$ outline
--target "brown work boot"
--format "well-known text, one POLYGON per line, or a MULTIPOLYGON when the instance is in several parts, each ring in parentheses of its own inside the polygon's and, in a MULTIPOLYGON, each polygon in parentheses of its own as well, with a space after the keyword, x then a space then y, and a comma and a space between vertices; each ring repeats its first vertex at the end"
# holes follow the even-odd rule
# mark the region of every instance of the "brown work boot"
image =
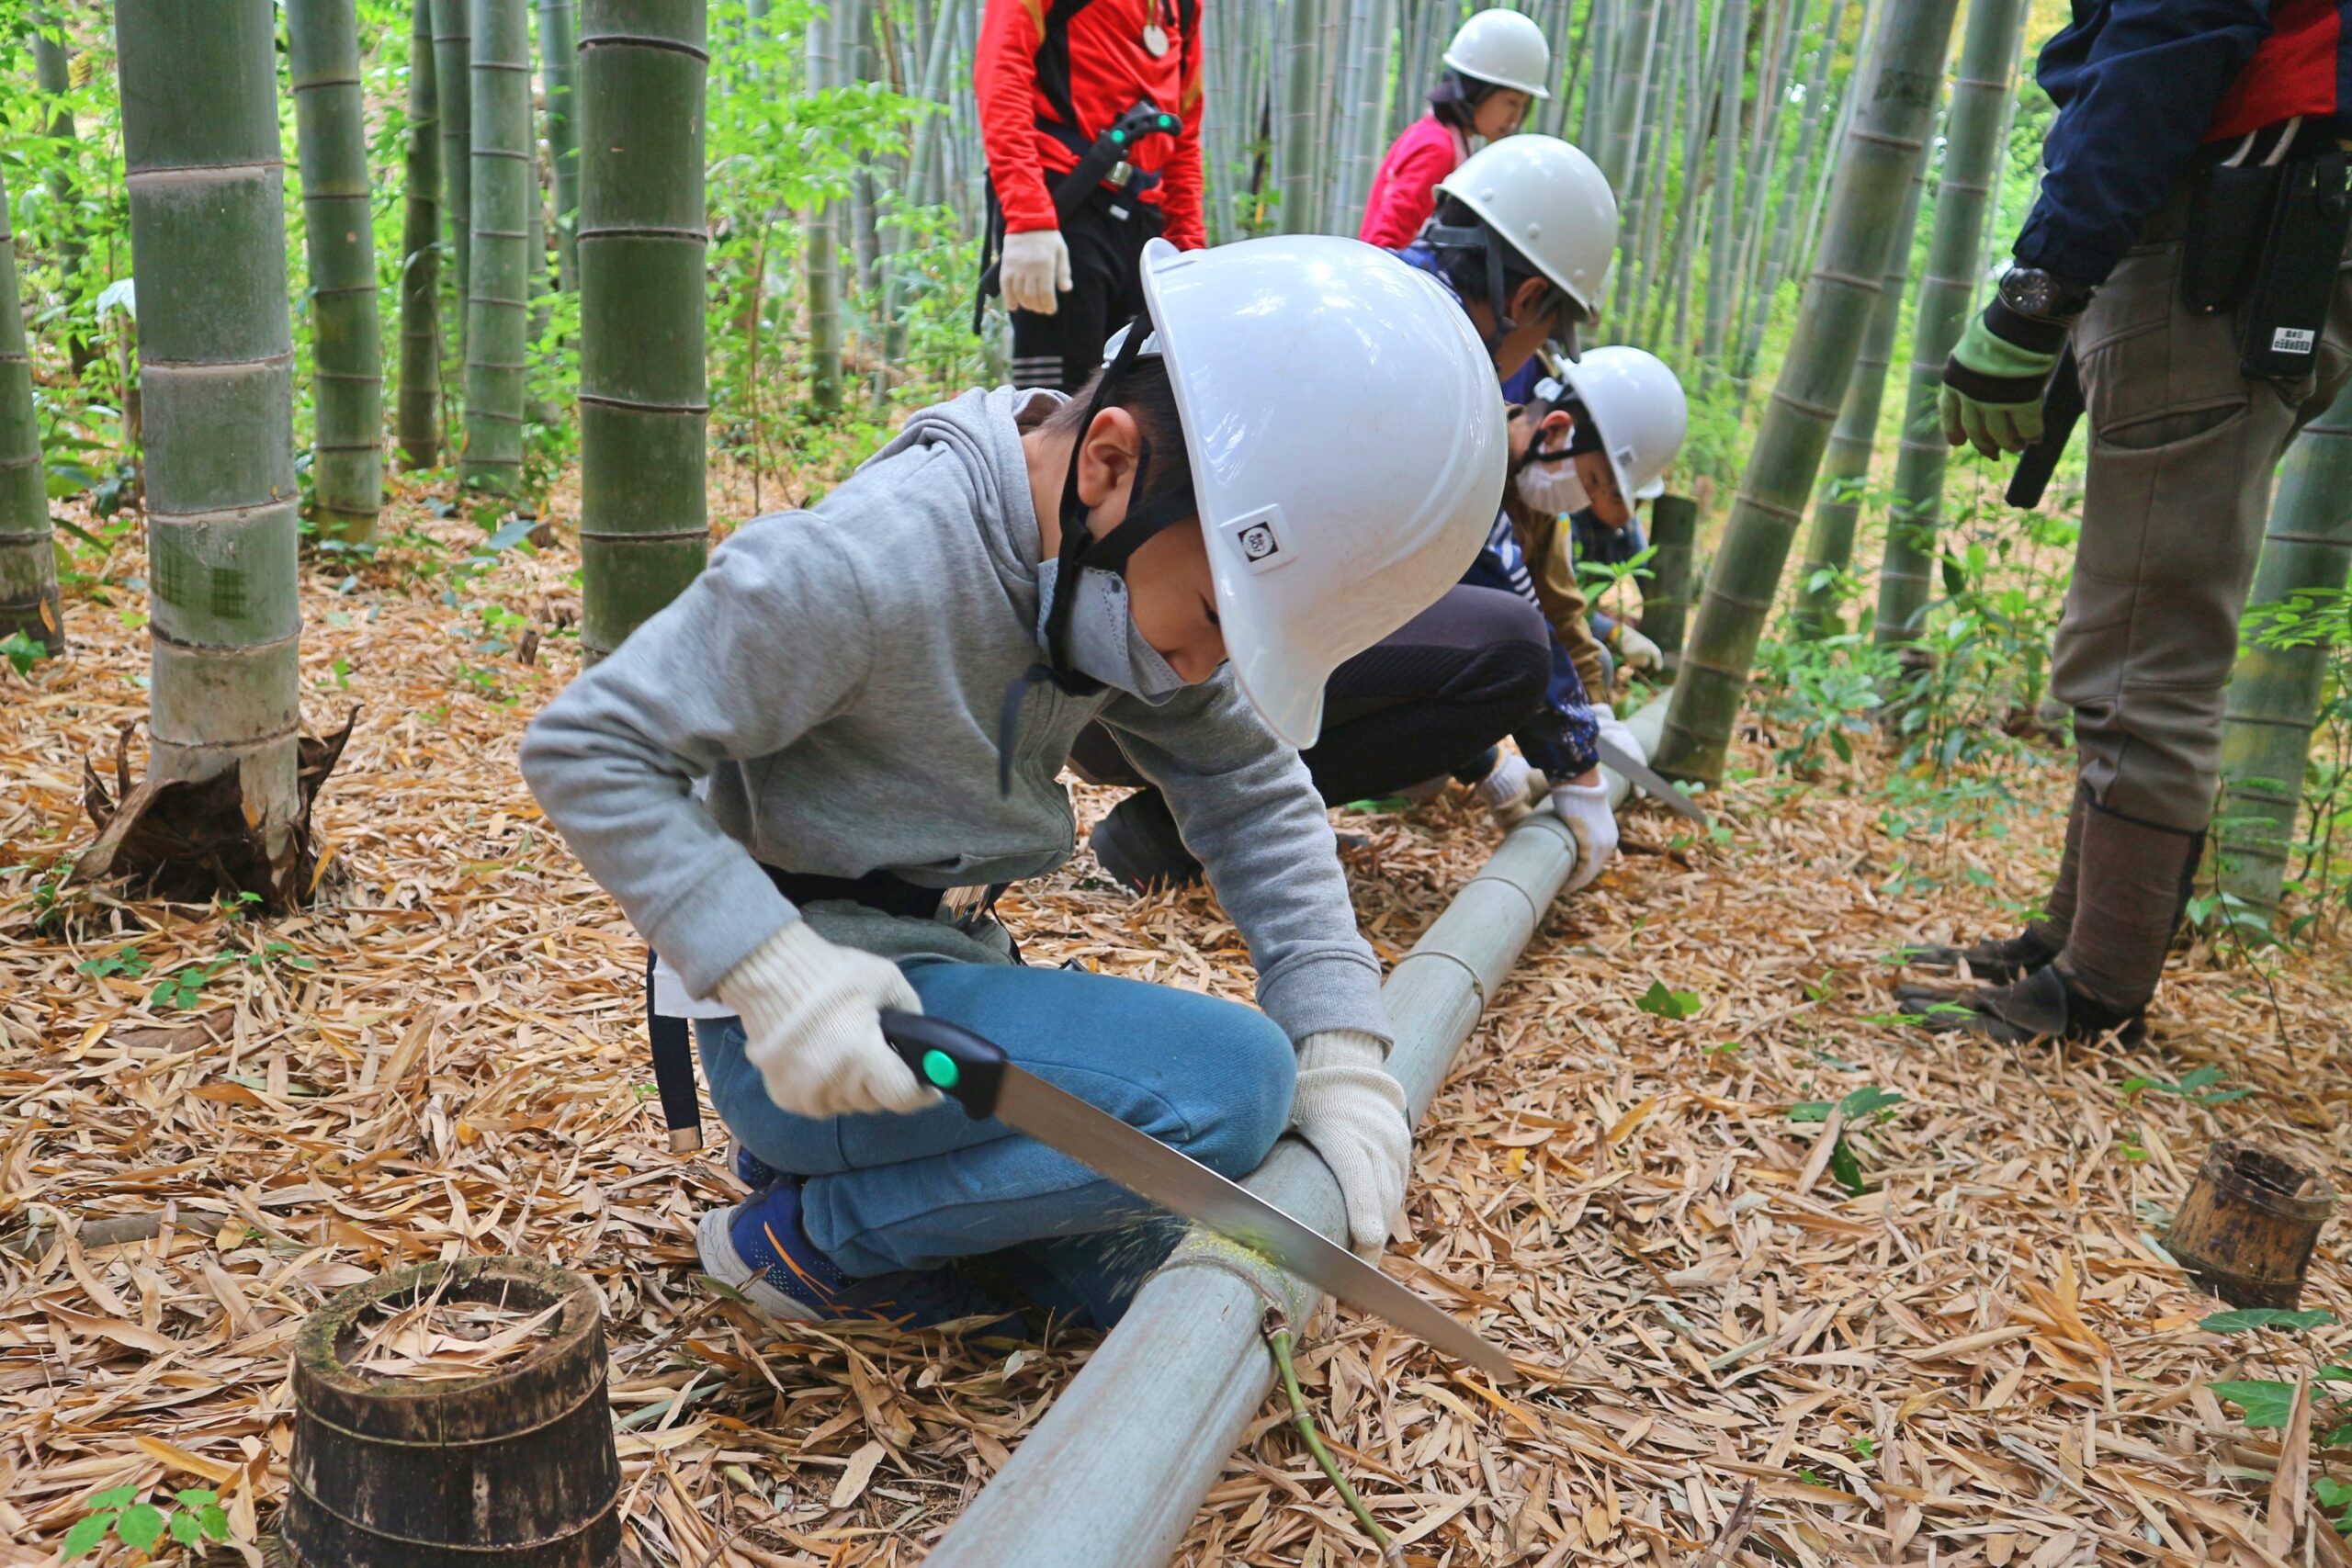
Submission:
POLYGON ((1947 989, 1907 987, 1897 993, 1901 1011, 1918 1019, 1930 1032, 1976 1035, 1996 1043, 2018 1045, 2050 1037, 2088 1043, 2114 1034, 2124 1046, 2137 1046, 2144 1038, 2144 1009, 2118 1013, 2075 989, 2053 963, 2006 986, 1947 989))
MULTIPOLYGON (((1982 939, 1967 946, 1936 946, 1911 950, 1904 956, 1906 966, 1931 971, 1958 972, 1964 966, 1969 976, 1981 983, 1998 986, 2016 981, 2051 964, 2063 950, 2075 919, 2085 819, 2087 811, 2086 789, 2079 784, 2070 812, 2061 865, 2045 907, 2047 913, 2015 936, 1982 939)), ((1899 1000, 1914 994, 1939 996, 1946 994, 1939 988, 1905 987, 1895 992, 1899 1000)))

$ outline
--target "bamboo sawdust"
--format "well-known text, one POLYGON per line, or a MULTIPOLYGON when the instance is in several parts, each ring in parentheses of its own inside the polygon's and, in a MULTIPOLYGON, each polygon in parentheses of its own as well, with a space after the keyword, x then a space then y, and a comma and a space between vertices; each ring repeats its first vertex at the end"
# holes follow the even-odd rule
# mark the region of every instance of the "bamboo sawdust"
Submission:
MULTIPOLYGON (((2271 1494, 2277 1470, 2346 1474, 2318 1427, 2252 1433, 2203 1384, 2230 1377, 2297 1381, 2352 1350, 2352 1329, 2221 1337, 2197 1326, 2215 1309, 2154 1247, 2209 1142, 2226 1132, 2290 1155, 2346 1189, 2346 959, 2339 944, 2265 967, 2199 955, 2168 976, 2155 1041, 2137 1055, 1959 1048, 1886 1025, 1894 948, 2006 923, 2048 876, 2067 781, 2056 767, 2009 778, 2020 803, 1984 822, 1891 837, 1875 772, 1736 784, 1714 801, 1731 839, 1691 842, 1661 815, 1629 816, 1627 860, 1549 918, 1422 1128, 1410 1221, 1387 1266, 1552 1376, 1507 1395, 1352 1314, 1307 1337, 1297 1371, 1336 1458, 1410 1563, 1463 1564, 1724 1563, 2273 1564, 2345 1562, 2315 1507, 2271 1494), (1792 1110, 1872 1087, 1904 1096, 1887 1116, 1841 1119, 1869 1190, 1850 1196, 1792 1110), (2125 1083, 2175 1083, 2207 1064, 2251 1096, 2211 1104, 2125 1083), (1636 1008, 1654 981, 1702 998, 1695 1017, 1670 1022, 1636 1008)), ((344 593, 339 569, 306 578, 303 671, 313 721, 368 705, 318 817, 326 868, 314 908, 262 924, 193 907, 82 900, 72 932, 28 935, 56 855, 84 840, 78 772, 145 707, 135 592, 69 600, 74 657, 0 689, 0 751, 15 786, 0 803, 0 1563, 48 1563, 90 1494, 114 1485, 216 1487, 247 1544, 279 1505, 292 1421, 287 1362, 302 1315, 340 1287, 421 1259, 510 1251, 580 1270, 603 1292, 631 1540, 656 1565, 912 1564, 1019 1443, 1091 1347, 1070 1334, 1000 1357, 876 1331, 774 1333, 697 1282, 691 1223, 735 1193, 719 1148, 686 1162, 667 1154, 642 1046, 638 941, 542 823, 513 765, 520 728, 573 671, 571 551, 510 555, 446 604, 420 546, 394 545, 344 593), (478 602, 526 618, 537 661, 495 649, 478 602)), ((1031 955, 1247 997, 1243 944, 1204 896, 1129 903, 1083 857, 1006 904, 1031 955)), ((1278 1394, 1232 1461, 1183 1547, 1183 1562, 1337 1566, 1372 1552, 1295 1435, 1278 1394)), ((1371 939, 1393 962, 1493 848, 1484 818, 1443 801, 1400 816, 1349 817, 1351 874, 1371 939)), ((2352 1317, 2342 1225, 2323 1236, 2301 1304, 2352 1317)), ((383 523, 461 547, 470 525, 430 518, 405 494, 383 523)), ((144 567, 126 545, 102 574, 118 584, 144 567)))

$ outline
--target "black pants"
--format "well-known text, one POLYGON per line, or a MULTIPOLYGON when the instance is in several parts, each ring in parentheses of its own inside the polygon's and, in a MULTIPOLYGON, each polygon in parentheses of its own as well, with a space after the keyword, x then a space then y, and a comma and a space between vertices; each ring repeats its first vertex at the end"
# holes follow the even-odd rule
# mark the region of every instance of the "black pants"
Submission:
POLYGON ((1073 288, 1060 295, 1057 312, 1050 316, 1017 310, 1010 312, 1012 328, 1012 381, 1018 388, 1076 391, 1101 366, 1106 338, 1144 310, 1139 256, 1146 243, 1160 231, 1157 214, 1138 202, 1125 220, 1111 215, 1108 197, 1100 193, 1071 214, 1061 231, 1070 257, 1073 288))
MULTIPOLYGON (((1529 719, 1543 704, 1551 673, 1549 629, 1537 609, 1510 592, 1459 586, 1382 643, 1340 665, 1327 688, 1323 731, 1317 744, 1303 753, 1323 800, 1331 805, 1393 795, 1412 785, 1461 770, 1529 719)), ((1145 785, 1105 728, 1093 724, 1073 746, 1072 764, 1091 783, 1129 786, 1145 785)))

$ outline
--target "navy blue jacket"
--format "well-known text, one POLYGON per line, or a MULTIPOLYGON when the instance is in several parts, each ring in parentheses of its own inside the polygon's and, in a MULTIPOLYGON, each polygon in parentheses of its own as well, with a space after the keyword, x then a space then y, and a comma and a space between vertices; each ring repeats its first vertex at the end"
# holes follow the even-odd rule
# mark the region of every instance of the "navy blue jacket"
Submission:
POLYGON ((2086 288, 2101 285, 2188 168, 2199 146, 2217 134, 2234 134, 2294 115, 2337 115, 2352 83, 2352 0, 2074 0, 2074 22, 2052 39, 2041 54, 2037 79, 2060 110, 2045 141, 2046 175, 2039 200, 2016 242, 2018 261, 2086 288), (2249 72, 2259 49, 2266 59, 2249 72))

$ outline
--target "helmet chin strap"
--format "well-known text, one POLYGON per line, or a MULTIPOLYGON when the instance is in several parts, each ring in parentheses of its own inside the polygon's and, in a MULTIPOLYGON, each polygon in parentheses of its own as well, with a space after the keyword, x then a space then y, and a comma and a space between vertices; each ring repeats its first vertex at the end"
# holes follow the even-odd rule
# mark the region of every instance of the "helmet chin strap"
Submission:
POLYGON ((1069 652, 1070 625, 1083 572, 1093 569, 1125 577, 1128 562, 1143 544, 1172 525, 1197 516, 1199 507, 1190 478, 1158 496, 1149 496, 1152 448, 1149 437, 1140 432, 1127 513, 1118 525, 1098 537, 1089 525, 1091 510, 1080 496, 1080 470, 1082 450, 1098 415, 1110 404, 1139 357, 1152 329, 1148 312, 1134 319, 1117 353, 1099 378, 1073 439, 1058 511, 1059 538, 1056 585, 1046 625, 1046 660, 1034 664, 1008 685, 1001 705, 1000 728, 1000 792, 1009 794, 1019 710, 1030 688, 1047 682, 1068 694, 1089 697, 1102 691, 1103 683, 1078 670, 1069 652))
POLYGON ((1487 276, 1487 301, 1495 324, 1483 339, 1490 357, 1498 353, 1505 337, 1519 325, 1509 312, 1502 247, 1490 230, 1482 224, 1453 225, 1433 222, 1426 229, 1424 238, 1434 250, 1476 251, 1483 255, 1487 276))

